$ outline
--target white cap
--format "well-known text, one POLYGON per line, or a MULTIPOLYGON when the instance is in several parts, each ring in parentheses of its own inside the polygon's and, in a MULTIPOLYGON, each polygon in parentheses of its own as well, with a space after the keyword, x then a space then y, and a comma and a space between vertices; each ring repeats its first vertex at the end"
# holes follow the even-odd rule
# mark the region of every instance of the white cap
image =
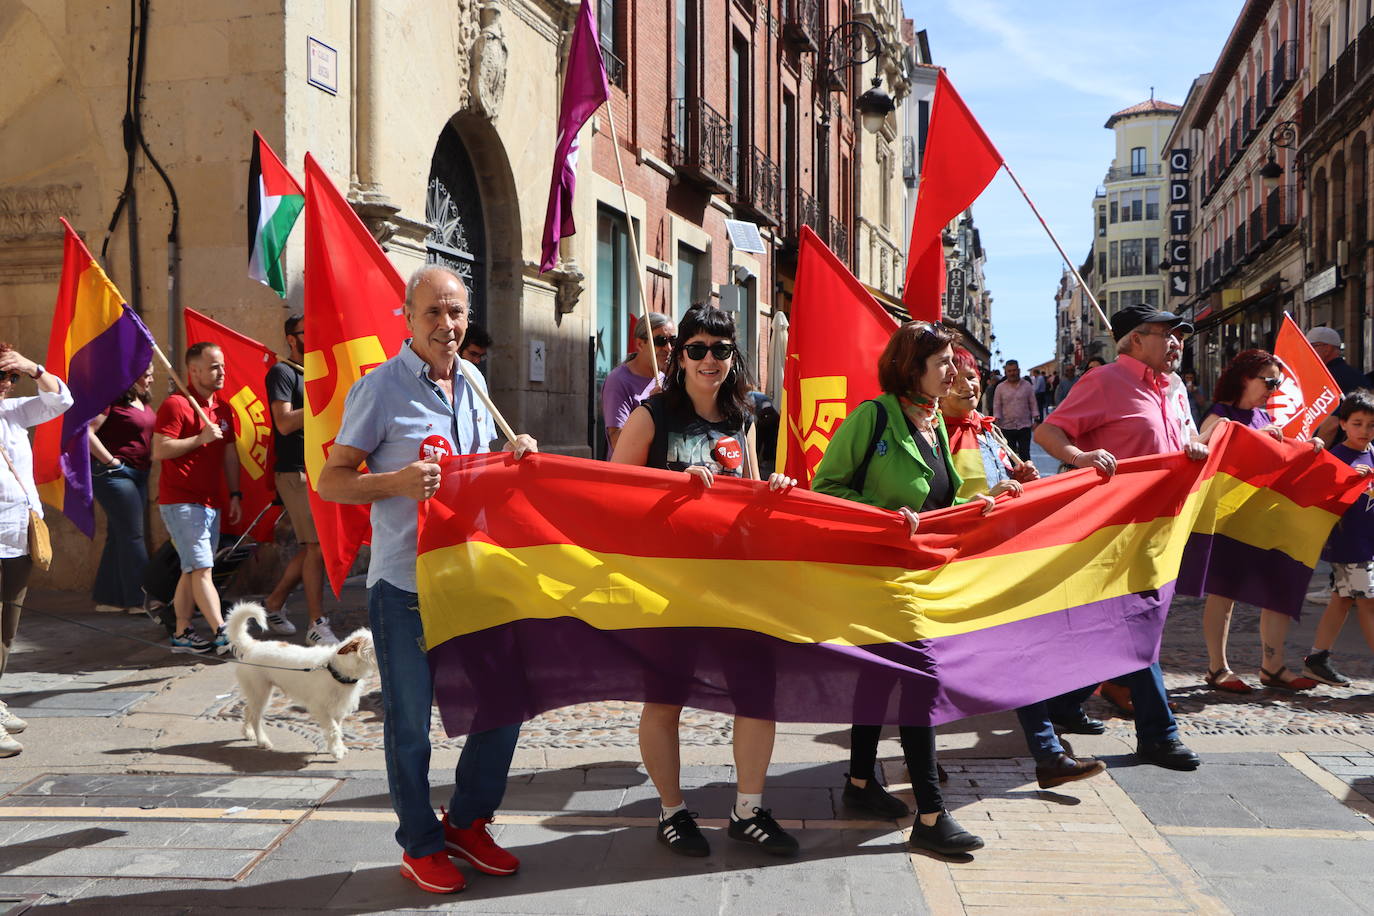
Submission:
POLYGON ((1321 326, 1308 330, 1306 338, 1310 344, 1325 344, 1339 348, 1343 347, 1343 342, 1340 333, 1334 329, 1326 326, 1321 326))

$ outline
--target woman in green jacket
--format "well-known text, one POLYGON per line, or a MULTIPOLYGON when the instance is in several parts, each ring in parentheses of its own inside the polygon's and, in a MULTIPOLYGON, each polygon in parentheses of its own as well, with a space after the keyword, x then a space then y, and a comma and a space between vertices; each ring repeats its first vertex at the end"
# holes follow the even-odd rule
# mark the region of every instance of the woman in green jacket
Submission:
MULTIPOLYGON (((812 490, 903 513, 914 535, 918 524, 917 512, 943 508, 966 501, 956 497, 962 482, 953 465, 938 399, 948 394, 957 374, 953 353, 954 334, 941 326, 910 320, 893 333, 878 362, 878 380, 884 394, 857 407, 836 430, 812 483, 812 490)), ((983 840, 963 829, 945 809, 938 782, 934 727, 901 725, 899 731, 918 809, 909 843, 944 854, 959 854, 982 848, 983 840)), ((880 725, 855 724, 852 728, 850 769, 843 793, 846 803, 884 816, 899 817, 908 813, 906 805, 883 789, 875 774, 880 725)))

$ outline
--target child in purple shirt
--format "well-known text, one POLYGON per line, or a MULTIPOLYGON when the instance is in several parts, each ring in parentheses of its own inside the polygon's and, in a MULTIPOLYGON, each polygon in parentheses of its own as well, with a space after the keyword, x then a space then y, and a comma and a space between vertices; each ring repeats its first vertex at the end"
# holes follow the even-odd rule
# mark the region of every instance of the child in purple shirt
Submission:
MULTIPOLYGON (((1325 684, 1336 686, 1348 685, 1350 681, 1330 664, 1330 652, 1352 605, 1357 607, 1360 624, 1367 643, 1374 649, 1374 502, 1366 492, 1344 514, 1330 535, 1321 556, 1331 564, 1331 598, 1316 631, 1312 653, 1306 657, 1304 675, 1325 684)), ((1374 394, 1368 390, 1358 389, 1345 396, 1336 414, 1345 437, 1344 441, 1330 448, 1331 453, 1367 476, 1374 469, 1374 394)))

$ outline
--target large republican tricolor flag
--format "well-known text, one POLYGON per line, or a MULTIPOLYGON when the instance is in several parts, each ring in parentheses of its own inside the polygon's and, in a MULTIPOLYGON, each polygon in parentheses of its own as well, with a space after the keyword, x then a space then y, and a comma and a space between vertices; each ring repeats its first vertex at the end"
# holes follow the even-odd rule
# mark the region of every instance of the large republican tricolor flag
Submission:
POLYGON ((809 227, 802 226, 785 359, 777 463, 779 470, 808 486, 836 428, 858 404, 881 393, 877 380, 877 359, 898 324, 809 227))
POLYGON ((1348 466, 1326 454, 1226 423, 1205 462, 1178 453, 1123 460, 1110 480, 1085 469, 1030 483, 1021 498, 1002 500, 988 517, 972 504, 926 513, 914 539, 899 514, 808 491, 772 492, 764 483, 721 478, 708 490, 675 473, 540 454, 516 462, 506 453, 444 459, 444 484, 422 514, 417 567, 420 608, 441 717, 450 736, 520 722, 553 708, 611 699, 678 704, 777 721, 935 724, 1020 706, 1144 667, 1157 659, 1167 608, 1181 578, 1208 582, 1211 557, 1227 566, 1217 574, 1250 577, 1257 588, 1306 586, 1331 527, 1368 484, 1348 466), (1198 546, 1220 536, 1236 545, 1225 557, 1198 546))
POLYGON ((559 240, 576 232, 573 207, 579 146, 578 133, 592 114, 606 102, 610 94, 604 63, 596 37, 596 26, 591 3, 581 0, 568 56, 560 107, 555 153, 543 234, 540 272, 551 270, 557 262, 559 240))
POLYGON ((396 353, 407 334, 403 316, 404 282, 364 225, 315 159, 308 153, 305 158, 306 186, 305 287, 305 450, 311 507, 331 585, 337 595, 361 545, 370 539, 370 519, 368 506, 346 506, 321 500, 317 491, 319 477, 341 423, 346 394, 358 378, 396 353))
POLYGON ((184 309, 186 340, 190 343, 208 341, 220 346, 225 362, 225 384, 220 397, 233 408, 236 437, 235 441, 240 467, 238 488, 241 493, 241 519, 236 523, 222 522, 222 530, 229 535, 241 535, 256 518, 258 522, 251 530, 252 537, 259 542, 270 541, 282 508, 271 508, 275 498, 272 421, 266 387, 266 373, 277 360, 275 354, 263 344, 232 329, 191 308, 184 309))
POLYGON ((1003 163, 1001 156, 941 69, 938 74, 921 168, 917 202, 907 256, 907 269, 902 298, 912 318, 938 322, 942 315, 941 294, 945 291, 946 271, 941 235, 948 223, 971 205, 987 186, 1003 163))
POLYGON ((34 434, 34 480, 42 500, 65 514, 87 537, 94 537, 93 495, 87 429, 89 423, 131 387, 150 365, 154 346, 152 336, 95 260, 65 218, 64 256, 45 367, 68 384, 75 401, 63 415, 38 426, 34 434))
POLYGON ((247 223, 250 278, 269 286, 285 299, 286 283, 280 261, 288 237, 304 205, 304 192, 259 133, 254 130, 247 195, 247 223))
POLYGON ((1307 441, 1324 419, 1336 410, 1342 398, 1342 390, 1291 317, 1286 313, 1276 340, 1274 353, 1283 367, 1280 388, 1271 394, 1266 406, 1274 421, 1283 427, 1285 436, 1307 441))

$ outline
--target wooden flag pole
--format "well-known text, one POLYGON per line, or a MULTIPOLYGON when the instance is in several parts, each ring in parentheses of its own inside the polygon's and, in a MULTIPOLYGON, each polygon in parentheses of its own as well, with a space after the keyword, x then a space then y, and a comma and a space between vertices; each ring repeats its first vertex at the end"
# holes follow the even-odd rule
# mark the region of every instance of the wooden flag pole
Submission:
POLYGON ((483 386, 476 381, 475 376, 476 370, 468 362, 460 356, 455 356, 457 367, 466 382, 478 396, 493 417, 501 432, 513 446, 516 439, 516 435, 490 397, 483 386))
MULTIPOLYGON (((609 100, 602 105, 610 125, 612 142, 622 195, 622 202, 631 242, 630 248, 641 307, 641 315, 647 337, 647 345, 652 352, 654 345, 646 294, 644 288, 644 276, 639 254, 638 234, 635 228, 635 223, 630 211, 625 177, 621 160, 621 153, 613 113, 610 108, 609 100)), ((655 353, 654 368, 656 385, 662 389, 664 382, 658 369, 657 357, 655 353)))
POLYGON ((1002 166, 1026 201, 1053 243, 1058 250, 1063 260, 1097 313, 1106 328, 1110 329, 1110 321, 1074 264, 1065 251, 1008 164, 1004 159, 1002 166))
POLYGON ((153 353, 168 373, 178 389, 187 397, 196 413, 206 427, 211 425, 211 420, 188 388, 156 342, 152 343, 153 353))

